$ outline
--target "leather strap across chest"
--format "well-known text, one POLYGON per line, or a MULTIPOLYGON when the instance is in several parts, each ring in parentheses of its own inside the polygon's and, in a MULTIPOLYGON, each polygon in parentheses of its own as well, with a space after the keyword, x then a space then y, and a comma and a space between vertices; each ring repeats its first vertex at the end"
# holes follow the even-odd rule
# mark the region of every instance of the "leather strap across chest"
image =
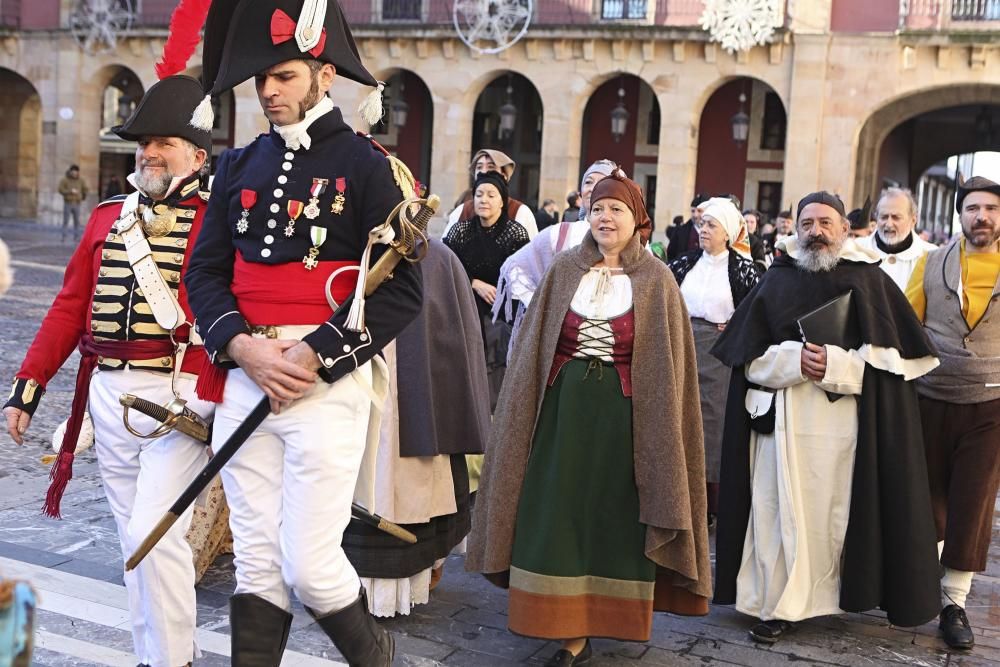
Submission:
POLYGON ((126 199, 116 226, 126 248, 127 256, 137 283, 141 289, 156 321, 163 328, 172 331, 185 322, 185 313, 161 274, 153 257, 152 251, 139 220, 137 212, 139 193, 132 193, 126 199))

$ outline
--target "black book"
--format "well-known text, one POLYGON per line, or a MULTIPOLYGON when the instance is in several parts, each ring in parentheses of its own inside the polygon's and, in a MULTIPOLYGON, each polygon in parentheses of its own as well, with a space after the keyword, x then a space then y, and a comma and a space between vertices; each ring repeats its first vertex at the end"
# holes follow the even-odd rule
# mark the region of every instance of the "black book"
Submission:
MULTIPOLYGON (((853 289, 825 303, 796 319, 804 342, 808 342, 819 346, 832 345, 848 350, 857 348, 861 343, 861 335, 852 299, 853 289)), ((826 392, 831 402, 839 399, 842 395, 826 392)))

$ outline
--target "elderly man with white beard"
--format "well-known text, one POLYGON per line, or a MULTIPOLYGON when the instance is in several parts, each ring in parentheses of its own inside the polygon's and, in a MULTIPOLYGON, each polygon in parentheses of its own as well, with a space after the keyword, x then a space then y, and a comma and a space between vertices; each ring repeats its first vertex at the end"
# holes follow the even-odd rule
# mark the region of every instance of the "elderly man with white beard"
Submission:
POLYGON ((917 219, 917 205, 910 191, 906 189, 892 187, 884 190, 876 206, 876 229, 875 233, 857 241, 858 245, 874 252, 882 260, 881 267, 901 290, 905 291, 911 275, 918 261, 929 252, 936 249, 934 245, 920 238, 914 231, 917 219))
POLYGON ((722 455, 715 603, 736 605, 738 610, 761 620, 749 631, 755 642, 774 643, 799 621, 818 616, 883 608, 892 624, 912 627, 929 621, 940 611, 935 538, 914 380, 938 365, 932 348, 902 292, 878 266, 878 257, 850 239, 842 201, 830 193, 817 191, 798 203, 795 232, 753 293, 741 303, 711 353, 732 368, 722 455), (798 319, 849 292, 856 332, 843 347, 803 342, 798 319), (893 419, 878 418, 891 410, 893 419))

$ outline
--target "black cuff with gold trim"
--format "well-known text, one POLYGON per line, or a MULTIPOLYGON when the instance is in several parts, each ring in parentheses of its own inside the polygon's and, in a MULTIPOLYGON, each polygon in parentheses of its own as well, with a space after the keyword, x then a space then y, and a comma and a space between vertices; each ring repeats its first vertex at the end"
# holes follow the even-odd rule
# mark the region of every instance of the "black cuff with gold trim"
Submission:
POLYGON ((3 407, 15 407, 33 415, 39 404, 41 398, 45 391, 38 382, 32 379, 20 378, 15 378, 8 400, 3 407))

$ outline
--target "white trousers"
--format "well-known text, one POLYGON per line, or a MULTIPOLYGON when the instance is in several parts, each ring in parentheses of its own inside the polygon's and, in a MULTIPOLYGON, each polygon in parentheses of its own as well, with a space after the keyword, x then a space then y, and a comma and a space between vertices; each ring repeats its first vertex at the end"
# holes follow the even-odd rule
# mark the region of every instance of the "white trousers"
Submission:
MULTIPOLYGON (((123 426, 119 395, 129 393, 162 405, 173 399, 169 376, 129 369, 120 371, 97 371, 90 382, 89 411, 93 422, 98 465, 109 504, 116 522, 123 553, 127 559, 208 461, 207 446, 175 431, 155 440, 141 439, 129 433, 123 426)), ((155 667, 181 667, 200 655, 194 641, 196 622, 195 577, 192 552, 185 538, 193 515, 189 508, 136 569, 124 575, 128 597, 135 651, 140 662, 155 667)), ((194 392, 195 380, 188 378, 178 378, 177 388, 189 407, 205 418, 210 418, 215 405, 197 400, 194 392)), ((148 433, 156 427, 156 421, 130 410, 130 422, 140 433, 148 433)))
MULTIPOLYGON (((289 587, 304 605, 321 615, 342 609, 358 598, 361 581, 341 548, 342 535, 350 520, 352 500, 364 453, 372 400, 356 379, 350 375, 331 385, 319 380, 306 395, 278 414, 270 414, 221 471, 230 512, 230 525, 233 533, 237 584, 235 592, 255 594, 284 609, 290 610, 289 587)), ((265 394, 241 369, 229 371, 223 402, 216 412, 213 446, 220 447, 265 394)), ((371 383, 371 366, 366 363, 357 370, 366 381, 371 383)))

